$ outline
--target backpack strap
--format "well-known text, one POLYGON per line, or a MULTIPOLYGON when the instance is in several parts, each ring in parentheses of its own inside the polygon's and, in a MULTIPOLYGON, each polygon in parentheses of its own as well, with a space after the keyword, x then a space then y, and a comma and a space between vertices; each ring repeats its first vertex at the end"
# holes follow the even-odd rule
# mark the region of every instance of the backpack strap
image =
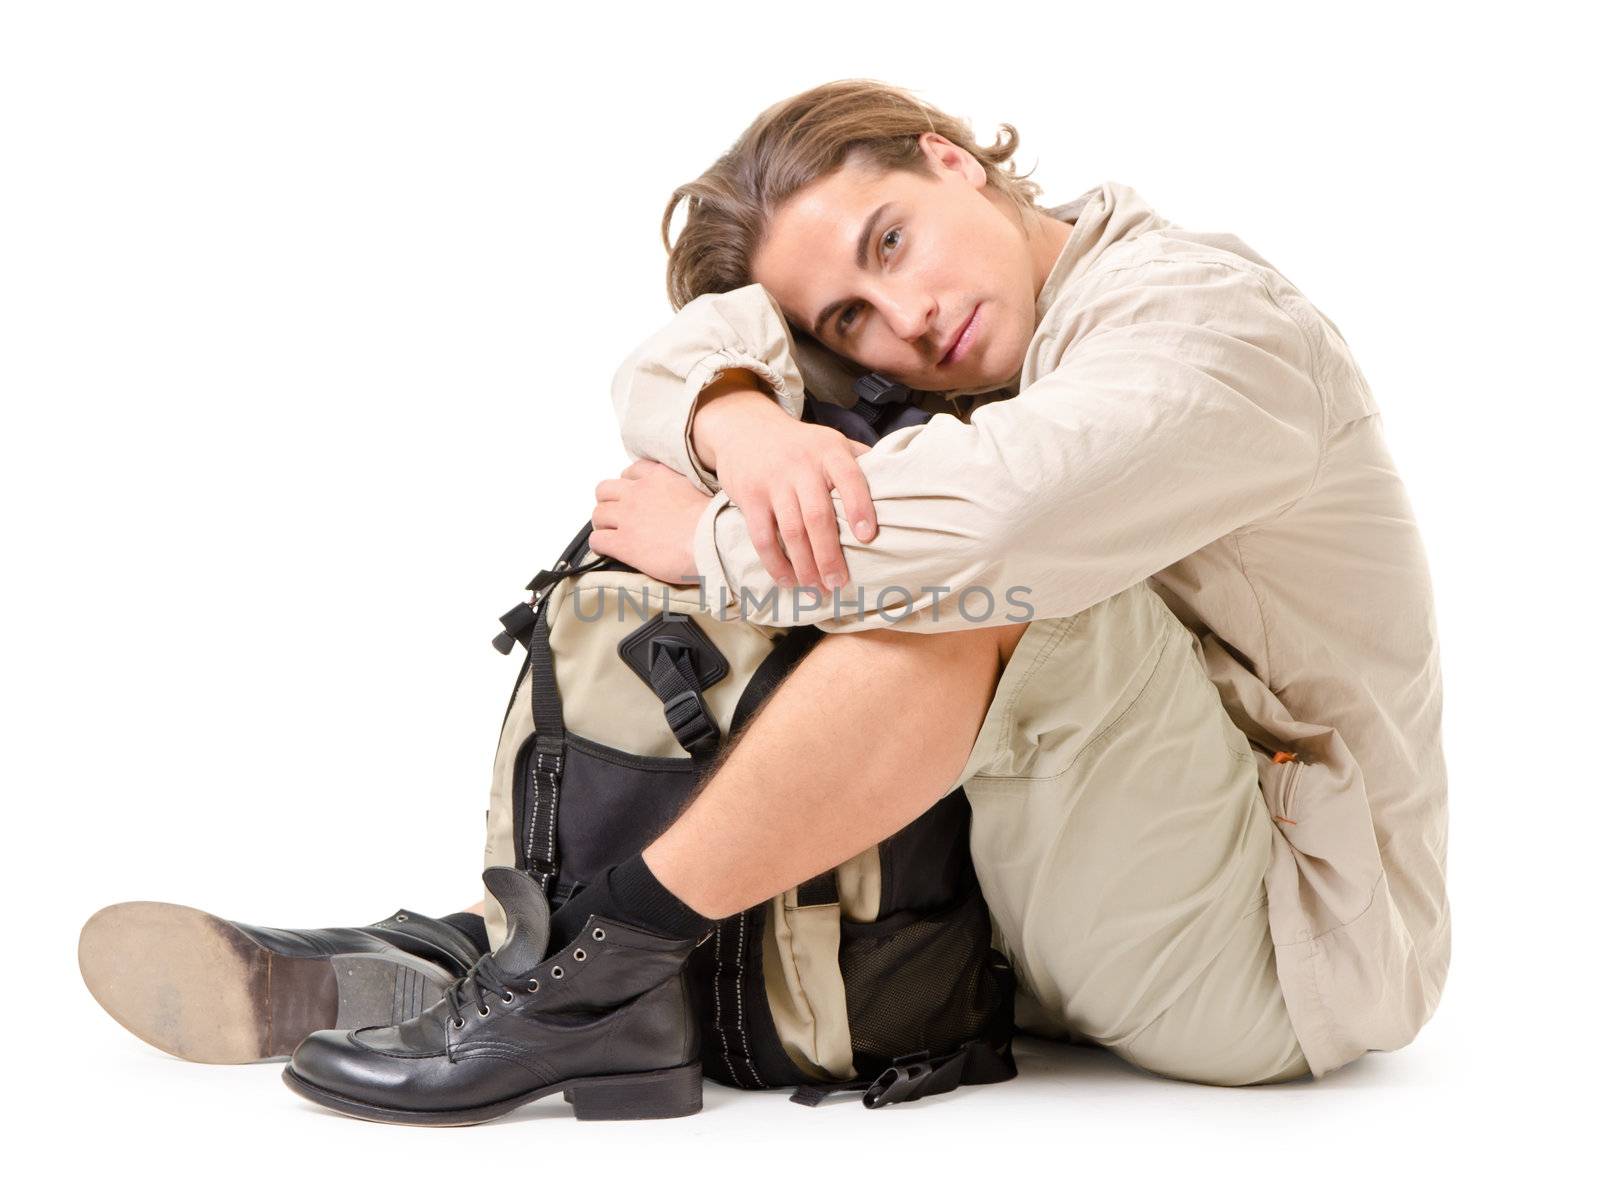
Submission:
POLYGON ((556 829, 566 745, 564 717, 550 644, 547 600, 557 581, 621 564, 604 554, 583 565, 574 565, 585 555, 594 526, 587 521, 563 552, 553 568, 539 571, 526 587, 532 596, 500 617, 502 632, 493 637, 493 647, 504 656, 520 643, 529 653, 524 669, 532 674, 531 702, 535 731, 528 790, 532 807, 527 841, 523 847, 527 869, 549 896, 559 872, 559 855, 556 829))
POLYGON ((535 616, 529 637, 529 667, 532 675, 531 698, 535 735, 530 770, 527 802, 531 805, 525 867, 549 896, 559 872, 559 842, 556 831, 566 744, 566 734, 562 704, 556 680, 546 605, 540 601, 534 606, 535 616))
POLYGON ((814 625, 797 625, 790 628, 752 674, 735 707, 729 726, 730 739, 739 732, 754 714, 766 697, 771 694, 788 673, 821 639, 824 634, 814 625))
POLYGON ((553 568, 539 571, 524 588, 531 593, 532 598, 517 605, 499 618, 503 629, 491 642, 498 653, 508 655, 517 643, 529 649, 532 630, 540 608, 555 583, 562 579, 622 564, 607 555, 598 555, 595 560, 580 566, 572 565, 587 551, 589 538, 593 530, 591 522, 587 522, 565 550, 553 568))
POLYGON ((689 615, 664 608, 618 642, 618 653, 623 662, 645 683, 662 703, 664 718, 676 741, 702 769, 711 766, 722 741, 720 729, 703 693, 728 675, 729 662, 711 639, 689 615))
POLYGON ((693 655, 694 651, 686 646, 658 643, 651 646, 650 686, 662 700, 665 718, 676 740, 696 761, 707 765, 707 759, 714 757, 721 743, 721 734, 705 699, 693 655))
POLYGON ((848 1082, 811 1083, 797 1087, 790 1100, 803 1106, 814 1107, 830 1094, 843 1091, 863 1090, 863 1106, 873 1109, 952 1091, 963 1085, 1001 1082, 1018 1076, 1009 1038, 999 1047, 981 1038, 964 1043, 954 1051, 935 1057, 926 1050, 895 1059, 886 1070, 873 1079, 860 1078, 848 1082))

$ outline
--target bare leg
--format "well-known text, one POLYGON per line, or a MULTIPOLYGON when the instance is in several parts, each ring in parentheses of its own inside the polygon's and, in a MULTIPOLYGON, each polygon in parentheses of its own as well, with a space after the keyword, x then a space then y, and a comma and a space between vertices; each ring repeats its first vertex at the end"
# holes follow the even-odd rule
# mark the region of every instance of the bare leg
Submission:
POLYGON ((929 635, 878 629, 826 636, 763 705, 684 812, 642 855, 660 883, 701 915, 718 920, 746 909, 849 859, 905 826, 951 790, 968 758, 1003 668, 1028 624, 1019 622, 929 635))

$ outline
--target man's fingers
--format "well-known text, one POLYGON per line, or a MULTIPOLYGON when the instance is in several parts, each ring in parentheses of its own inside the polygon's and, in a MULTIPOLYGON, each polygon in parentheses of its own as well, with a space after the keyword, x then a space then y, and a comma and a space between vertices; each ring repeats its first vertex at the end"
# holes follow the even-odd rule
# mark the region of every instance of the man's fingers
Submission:
POLYGON ((870 541, 877 531, 875 510, 865 477, 854 458, 840 459, 830 461, 830 481, 838 493, 843 504, 845 516, 859 541, 870 541))
POLYGON ((797 486, 797 493, 806 527, 811 552, 817 568, 822 587, 841 586, 847 581, 847 572, 840 541, 837 517, 832 499, 823 476, 813 475, 797 486))
POLYGON ((596 505, 591 516, 591 522, 595 530, 620 528, 620 504, 614 501, 606 500, 596 505))
POLYGON ((779 543, 776 525, 770 506, 764 502, 753 502, 742 508, 751 542, 763 566, 779 585, 786 587, 794 585, 791 564, 785 556, 779 543))
POLYGON ((786 487, 780 487, 773 506, 778 532, 782 538, 798 585, 815 587, 821 585, 811 548, 804 515, 802 514, 798 497, 786 487))
POLYGON ((595 493, 597 501, 614 500, 621 498, 623 489, 622 480, 618 478, 604 479, 596 486, 595 493))

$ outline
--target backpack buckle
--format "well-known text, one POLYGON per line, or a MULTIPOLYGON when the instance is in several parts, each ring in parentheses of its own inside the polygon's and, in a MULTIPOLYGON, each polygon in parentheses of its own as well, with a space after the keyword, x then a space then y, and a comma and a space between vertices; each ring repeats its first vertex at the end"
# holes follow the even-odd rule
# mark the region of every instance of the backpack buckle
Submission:
POLYGON ((919 1097, 927 1078, 933 1072, 928 1049, 897 1058, 872 1084, 863 1095, 863 1104, 871 1109, 894 1103, 914 1100, 919 1097))
POLYGON ((521 643, 526 647, 532 629, 538 619, 538 609, 535 602, 526 602, 518 604, 499 618, 504 630, 493 638, 492 645, 501 655, 508 655, 517 644, 521 643))
POLYGON ((665 717, 675 737, 684 748, 693 754, 706 747, 714 746, 721 735, 702 695, 695 691, 682 691, 664 703, 665 717))

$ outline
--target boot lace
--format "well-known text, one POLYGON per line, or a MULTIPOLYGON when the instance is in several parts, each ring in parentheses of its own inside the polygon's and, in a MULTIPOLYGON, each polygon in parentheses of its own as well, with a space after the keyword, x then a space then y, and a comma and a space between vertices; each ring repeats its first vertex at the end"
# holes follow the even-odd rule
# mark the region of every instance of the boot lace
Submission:
POLYGON ((462 1012, 466 1000, 470 997, 479 1014, 485 1016, 489 1013, 488 998, 495 995, 499 1001, 508 1004, 514 1000, 513 988, 516 983, 496 965, 491 954, 486 953, 479 958, 466 975, 454 982, 444 995, 449 1008, 453 1026, 460 1028, 464 1023, 462 1012))

